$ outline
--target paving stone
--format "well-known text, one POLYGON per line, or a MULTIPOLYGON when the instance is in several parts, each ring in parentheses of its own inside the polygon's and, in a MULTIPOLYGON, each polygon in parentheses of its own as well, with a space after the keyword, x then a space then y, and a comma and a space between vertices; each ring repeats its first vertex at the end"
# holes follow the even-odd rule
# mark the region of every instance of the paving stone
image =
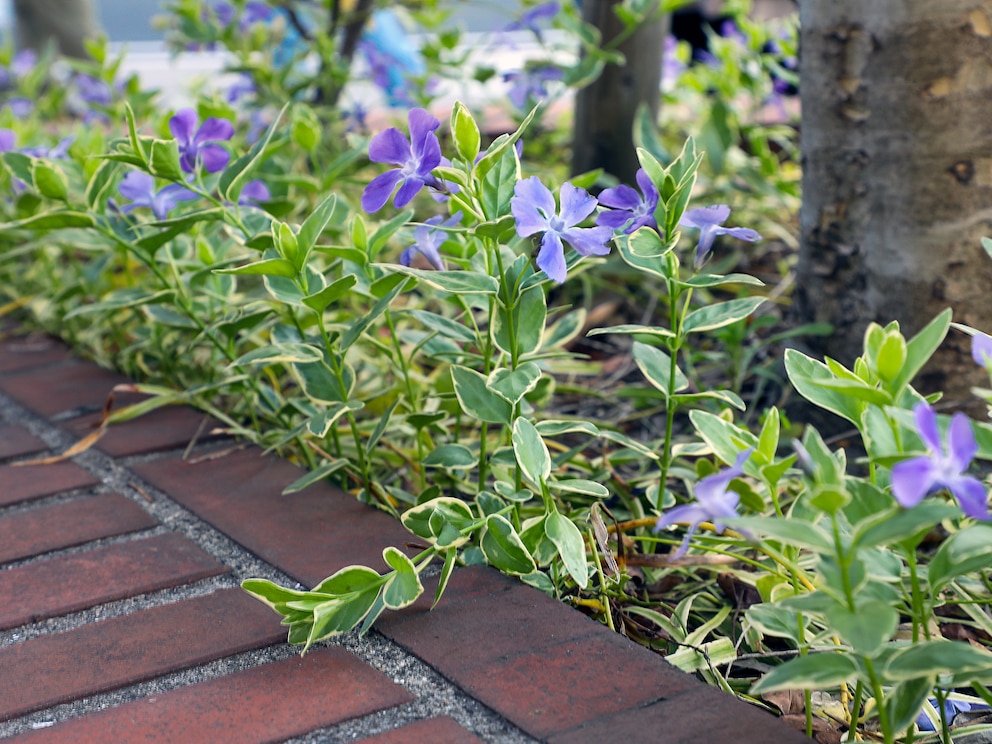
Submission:
MULTIPOLYGON (((104 744, 108 742, 154 742, 192 744, 215 744, 224 740, 242 743, 278 741, 412 701, 411 694, 342 648, 327 648, 311 651, 306 657, 291 657, 91 714, 24 735, 16 741, 34 744, 72 742, 76 744, 104 744)), ((441 744, 478 741, 476 739, 417 739, 441 744)))
POLYGON ((482 744, 482 740, 462 727, 452 719, 445 717, 436 717, 415 722, 394 730, 361 740, 367 744, 482 744))
POLYGON ((0 606, 0 629, 12 628, 32 622, 84 609, 108 602, 193 582, 225 573, 229 570, 191 542, 173 532, 139 540, 111 545, 87 551, 56 557, 0 572, 0 595, 6 599, 0 606))
POLYGON ((97 693, 107 691, 245 651, 273 644, 284 638, 285 633, 276 614, 240 589, 235 588, 109 619, 64 632, 35 638, 0 649, 0 721, 97 693))
POLYGON ((50 464, 28 465, 0 465, 0 506, 6 506, 75 489, 93 486, 99 483, 98 479, 77 465, 69 461, 50 464))
POLYGON ((349 495, 322 482, 296 494, 281 495, 282 489, 304 474, 302 470, 274 456, 261 456, 259 449, 251 447, 214 459, 193 463, 176 458, 166 458, 133 466, 134 471, 243 546, 304 584, 311 587, 345 565, 360 564, 386 570, 381 551, 388 546, 401 547, 413 538, 397 520, 358 501, 349 495))
POLYGON ((575 641, 602 633, 603 626, 578 612, 530 587, 481 567, 455 569, 445 593, 446 601, 429 611, 434 591, 424 591, 424 602, 418 609, 384 615, 377 623, 378 630, 419 657, 436 661, 442 674, 491 664, 526 650, 535 651, 567 641, 575 641), (526 634, 526 645, 521 643, 522 632, 526 634))
MULTIPOLYGON (((220 423, 187 406, 165 406, 132 420, 110 425, 95 445, 97 449, 113 457, 120 457, 143 454, 184 447, 195 438, 197 442, 206 442, 224 435, 213 433, 220 423)), ((102 412, 73 419, 65 424, 66 428, 81 438, 93 432, 102 419, 102 412)))
POLYGON ((102 410, 114 386, 128 382, 122 376, 103 369, 92 363, 73 360, 67 362, 7 375, 0 375, 0 388, 24 406, 41 415, 49 416, 81 408, 85 409, 102 410))
POLYGON ((715 688, 701 686, 676 697, 640 708, 599 718, 571 731, 550 737, 549 744, 584 744, 603 741, 633 742, 640 741, 662 741, 666 744, 697 744, 702 741, 742 744, 810 744, 810 739, 772 715, 739 700, 715 688))
POLYGON ((16 371, 70 360, 72 356, 67 347, 59 341, 50 337, 41 335, 28 335, 0 341, 0 374, 8 373, 16 371))
POLYGON ((40 452, 47 449, 47 445, 22 427, 12 424, 0 424, 0 459, 6 459, 40 452))
MULTIPOLYGON (((542 739, 604 716, 666 698, 674 697, 703 684, 669 665, 652 652, 635 644, 604 627, 602 633, 566 643, 534 650, 526 640, 528 628, 519 628, 522 652, 503 661, 466 668, 447 668, 443 660, 430 660, 443 674, 469 694, 536 738, 542 739)), ((454 634, 468 629, 451 627, 448 632, 454 634)))
POLYGON ((0 564, 54 550, 71 547, 95 540, 150 528, 156 525, 155 520, 135 503, 117 494, 100 494, 92 496, 8 515, 0 520, 0 564))

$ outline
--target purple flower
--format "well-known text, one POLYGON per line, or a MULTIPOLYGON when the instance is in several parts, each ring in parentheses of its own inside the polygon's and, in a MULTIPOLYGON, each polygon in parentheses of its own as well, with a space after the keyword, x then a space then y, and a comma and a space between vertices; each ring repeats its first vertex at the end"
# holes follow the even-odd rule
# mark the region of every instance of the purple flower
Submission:
POLYGON ((523 70, 505 73, 503 76, 504 82, 512 84, 507 97, 518 110, 531 109, 533 101, 540 101, 546 99, 549 95, 547 87, 548 83, 562 80, 563 74, 561 69, 547 65, 542 65, 528 68, 523 70))
POLYGON ((16 119, 21 119, 29 117, 34 109, 34 105, 29 99, 21 97, 9 98, 6 102, 5 102, 16 119))
POLYGON ((741 497, 736 493, 727 489, 731 481, 743 474, 743 465, 753 450, 747 449, 739 454, 733 466, 703 478, 695 486, 695 502, 674 507, 659 517, 653 531, 658 532, 664 528, 677 523, 689 524, 689 529, 681 545, 671 557, 674 559, 682 557, 688 550, 690 539, 701 524, 707 521, 711 521, 719 534, 725 529, 718 520, 738 516, 737 508, 741 497))
POLYGON ((405 249, 400 257, 400 263, 405 266, 410 266, 416 253, 422 254, 434 269, 441 271, 446 269, 445 263, 439 252, 439 248, 446 238, 447 232, 437 227, 450 227, 459 223, 462 217, 462 213, 458 212, 442 223, 443 216, 437 215, 427 220, 425 224, 419 225, 414 229, 414 244, 405 249))
POLYGON ((712 247, 715 238, 720 235, 727 235, 750 242, 754 242, 762 238, 755 230, 747 228, 726 228, 721 225, 729 217, 730 209, 728 205, 716 205, 714 206, 691 209, 685 212, 680 221, 680 226, 701 229, 696 251, 695 264, 697 269, 703 264, 712 247))
POLYGON ((549 2, 542 3, 523 13, 520 18, 504 27, 503 32, 522 30, 529 30, 535 35, 538 41, 543 43, 542 29, 538 26, 538 22, 544 20, 554 18, 559 11, 559 3, 555 0, 549 2))
POLYGON ((0 152, 6 152, 14 150, 16 146, 16 135, 11 129, 0 129, 0 152))
POLYGON ((25 49, 16 53, 11 61, 10 70, 16 78, 24 77, 32 72, 36 66, 38 61, 38 55, 33 49, 25 49))
POLYGON ((130 171, 124 178, 119 187, 120 194, 132 202, 121 209, 125 212, 141 207, 151 208, 157 219, 161 220, 167 218, 167 213, 181 201, 188 201, 197 198, 197 194, 178 184, 170 184, 156 192, 153 177, 143 172, 137 171, 130 171))
POLYGON ((668 85, 673 84, 687 67, 678 56, 678 40, 675 36, 668 34, 665 39, 662 62, 661 80, 663 85, 667 90, 668 85))
POLYGON ((91 105, 109 105, 112 101, 112 95, 111 90, 105 81, 93 77, 89 75, 81 74, 76 76, 75 83, 81 99, 85 102, 91 105))
MULTIPOLYGON (((987 710, 989 706, 983 703, 974 703, 959 700, 945 699, 943 707, 948 724, 953 723, 954 719, 959 712, 968 712, 974 710, 987 710)), ((936 731, 941 722, 931 720, 926 712, 921 712, 915 721, 921 731, 936 731)), ((938 701, 934 698, 929 698, 930 704, 936 708, 938 701)))
POLYGON ((247 74, 241 74, 236 82, 229 87, 225 95, 225 99, 230 103, 234 103, 245 97, 256 93, 256 88, 252 76, 247 74))
POLYGON ((511 211, 516 223, 517 234, 521 237, 527 237, 544 232, 536 263, 555 283, 563 283, 567 275, 563 241, 567 242, 581 255, 607 255, 610 249, 606 243, 611 239, 613 232, 612 228, 601 226, 586 228, 575 227, 594 212, 598 201, 584 190, 567 182, 562 185, 560 191, 560 212, 556 211, 555 199, 550 190, 535 176, 516 182, 511 200, 511 211))
POLYGON ((928 454, 899 462, 893 466, 891 474, 892 494, 902 507, 911 508, 916 505, 928 494, 945 489, 952 493, 967 516, 982 520, 989 519, 986 489, 978 479, 964 474, 978 450, 968 417, 959 412, 953 416, 947 432, 946 443, 942 442, 935 412, 925 401, 913 408, 917 431, 927 448, 928 454))
POLYGON ((75 138, 71 136, 62 139, 53 147, 38 146, 38 147, 23 148, 21 152, 26 155, 36 158, 59 159, 67 158, 69 149, 75 138))
POLYGON ((972 338, 971 354, 976 363, 984 367, 989 367, 992 363, 992 336, 982 333, 977 333, 972 338))
POLYGON ((247 182, 242 190, 237 203, 243 206, 258 206, 262 203, 269 201, 271 197, 270 191, 264 182, 258 179, 247 182))
POLYGON ((441 189, 441 182, 430 172, 441 163, 440 145, 435 132, 440 125, 440 121, 424 109, 414 108, 408 114, 410 140, 393 126, 377 134, 371 141, 369 149, 369 158, 372 162, 392 164, 398 167, 376 176, 366 187, 361 198, 362 207, 366 212, 374 213, 385 205, 397 184, 400 184, 392 204, 397 208, 403 208, 426 185, 441 189))
POLYGON ((181 166, 184 171, 191 173, 195 171, 198 162, 201 162, 208 173, 220 171, 228 164, 230 154, 222 147, 212 142, 230 140, 234 132, 233 125, 227 120, 210 117, 197 129, 197 114, 191 109, 182 109, 169 119, 170 130, 179 144, 181 166))
POLYGON ((598 213, 597 225, 605 225, 613 229, 622 229, 624 233, 629 234, 644 226, 657 230, 657 223, 653 215, 659 200, 659 193, 644 169, 638 169, 635 178, 643 196, 631 187, 624 184, 604 190, 599 196, 599 203, 612 209, 598 213))

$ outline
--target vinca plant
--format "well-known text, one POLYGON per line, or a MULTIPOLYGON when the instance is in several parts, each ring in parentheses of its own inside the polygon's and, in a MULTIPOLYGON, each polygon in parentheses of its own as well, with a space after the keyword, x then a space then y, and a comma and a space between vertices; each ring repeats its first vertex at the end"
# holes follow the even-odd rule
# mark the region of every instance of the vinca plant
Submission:
MULTIPOLYGON (((992 425, 941 409, 939 395, 919 392, 913 382, 949 332, 973 335, 975 363, 992 370, 992 339, 952 321, 950 309, 908 339, 897 323, 870 326, 853 367, 786 349, 781 356, 784 384, 810 404, 844 420, 853 432, 841 448, 761 399, 694 373, 694 359, 768 308, 770 290, 754 275, 713 268, 763 238, 728 205, 700 197, 712 144, 686 138, 674 156, 641 146, 636 183, 595 190, 599 173, 563 178, 526 160, 541 110, 531 108, 514 131, 489 137, 468 106, 456 102, 444 122, 419 105, 369 139, 354 131, 323 147, 314 100, 284 103, 265 127, 208 97, 195 108, 161 111, 148 99, 120 94, 113 61, 96 46, 98 59, 75 70, 95 118, 43 140, 5 110, 0 114, 3 214, 0 232, 1 311, 62 335, 94 358, 134 376, 146 400, 110 413, 108 424, 180 402, 205 409, 229 432, 297 462, 305 469, 287 495, 325 480, 403 521, 413 545, 387 547, 378 566, 346 565, 309 589, 248 578, 242 588, 281 615, 291 642, 306 649, 344 632, 367 632, 384 612, 412 605, 432 582, 435 604, 459 565, 490 565, 599 619, 662 654, 669 662, 755 704, 782 710, 788 697, 807 734, 829 727, 849 740, 944 741, 981 728, 966 721, 992 703, 991 535, 984 465, 992 458, 992 425), (596 319, 575 299, 601 272, 618 268, 657 297, 658 311, 635 318, 596 319), (639 418, 592 414, 590 388, 574 380, 599 375, 607 363, 587 353, 604 346, 631 361, 621 391, 600 391, 607 405, 634 400, 639 418), (577 391, 585 406, 566 412, 577 391)), ((199 4, 183 2, 177 17, 186 34, 235 41, 235 25, 258 26, 263 4, 248 3, 213 29, 199 4)), ((48 61, 13 62, 6 65, 29 88, 61 96, 41 83, 48 61)))

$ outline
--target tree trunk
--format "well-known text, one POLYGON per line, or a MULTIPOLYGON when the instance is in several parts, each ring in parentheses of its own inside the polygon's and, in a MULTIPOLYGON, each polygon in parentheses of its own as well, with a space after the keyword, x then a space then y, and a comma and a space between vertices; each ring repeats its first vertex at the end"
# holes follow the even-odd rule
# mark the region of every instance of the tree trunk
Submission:
POLYGON ((63 55, 84 59, 89 56, 85 49, 84 40, 98 35, 100 31, 95 17, 92 0, 13 0, 16 19, 16 42, 19 49, 29 48, 41 53, 49 42, 53 42, 63 55))
MULTIPOLYGON (((981 237, 992 234, 992 5, 992 0, 804 0, 800 1, 803 186, 801 237, 794 307, 798 320, 830 322, 836 329, 831 336, 811 340, 812 351, 829 355, 849 365, 861 350, 866 324, 898 320, 909 337, 947 306, 954 308, 954 319, 992 333, 992 262, 981 248, 981 237)), ((925 392, 946 391, 948 401, 968 402, 970 387, 988 380, 970 357, 968 337, 954 331, 917 385, 925 392)))
MULTIPOLYGON (((633 184, 635 174, 639 166, 633 141, 633 130, 637 108, 642 103, 646 104, 655 121, 659 112, 662 57, 669 18, 665 16, 659 20, 642 26, 618 48, 627 60, 625 66, 607 65, 598 80, 577 93, 575 106, 572 172, 576 174, 600 168, 626 183, 633 184)), ((618 0, 582 0, 583 19, 600 29, 604 43, 613 39, 624 27, 613 12, 618 0)))

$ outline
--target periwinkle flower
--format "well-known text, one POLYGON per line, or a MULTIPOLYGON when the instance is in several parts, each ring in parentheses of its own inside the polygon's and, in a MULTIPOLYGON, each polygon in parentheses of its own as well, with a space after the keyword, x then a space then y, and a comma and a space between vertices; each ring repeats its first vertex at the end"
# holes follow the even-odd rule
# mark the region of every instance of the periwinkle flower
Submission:
POLYGON ((600 204, 611 209, 599 213, 596 224, 607 226, 614 229, 622 229, 623 233, 630 234, 642 227, 647 226, 657 230, 657 223, 654 217, 654 212, 658 204, 659 196, 657 189, 644 169, 639 169, 634 176, 641 191, 641 195, 633 188, 625 184, 603 190, 598 197, 600 204))
POLYGON ((112 101, 112 93, 108 84, 104 81, 85 74, 76 75, 75 84, 81 99, 86 103, 92 105, 109 105, 112 101))
POLYGON ((24 154, 35 158, 58 159, 63 159, 67 157, 71 146, 74 141, 74 137, 70 136, 62 139, 55 145, 51 147, 40 146, 24 148, 20 151, 24 154))
POLYGON ((0 129, 0 152, 6 152, 13 151, 16 146, 16 135, 11 129, 0 129))
POLYGON ((977 333, 972 338, 971 352, 973 358, 977 364, 984 367, 988 367, 992 366, 992 336, 982 333, 977 333))
POLYGON ((549 96, 548 83, 561 81, 563 77, 562 69, 548 65, 541 65, 527 68, 523 70, 504 73, 503 78, 511 86, 507 95, 510 101, 517 109, 522 110, 531 108, 532 102, 544 100, 549 96))
POLYGON ((668 526, 679 523, 688 524, 689 528, 681 545, 671 557, 675 559, 680 558, 687 552, 691 538, 703 522, 712 522, 717 533, 722 533, 725 529, 719 520, 738 516, 739 495, 728 488, 732 480, 743 475, 743 466, 753 450, 747 449, 739 454, 733 466, 702 478, 694 488, 695 502, 674 507, 660 516, 653 530, 656 533, 668 526))
POLYGON ((534 34, 538 41, 543 43, 543 37, 542 30, 538 24, 541 21, 553 18, 559 13, 559 3, 555 0, 538 5, 524 12, 516 21, 512 22, 503 28, 504 32, 523 30, 529 30, 534 34))
POLYGON ((663 51, 661 77, 662 86, 666 89, 672 87, 682 73, 686 70, 686 65, 680 58, 678 53, 679 47, 679 40, 674 36, 670 34, 666 36, 663 51))
MULTIPOLYGON (((950 726, 959 712, 969 712, 973 710, 986 710, 990 707, 984 703, 973 703, 968 701, 949 699, 945 699, 943 706, 946 719, 950 726)), ((926 712, 921 712, 915 721, 921 731, 937 731, 941 721, 932 721, 926 712)), ((929 698, 930 704, 936 708, 937 704, 936 698, 929 698)))
POLYGON ((438 228, 454 226, 461 221, 462 213, 458 212, 443 222, 443 215, 436 215, 414 229, 414 244, 405 249, 400 256, 400 263, 405 266, 410 266, 416 254, 422 255, 434 269, 441 271, 446 269, 445 263, 439 252, 440 247, 446 239, 446 231, 438 228))
POLYGON ((204 169, 210 174, 224 169, 229 161, 230 155, 226 150, 214 142, 230 140, 235 130, 229 121, 212 117, 206 119, 201 126, 197 129, 197 114, 191 109, 181 109, 169 121, 169 128, 179 145, 181 167, 185 171, 191 173, 195 171, 198 162, 203 164, 204 169))
POLYGON ((371 140, 369 148, 369 158, 372 162, 385 163, 398 166, 375 177, 366 187, 361 198, 362 209, 372 214, 382 208, 390 198, 395 187, 400 184, 392 204, 397 208, 403 208, 426 185, 441 189, 441 182, 431 173, 441 162, 440 144, 435 132, 440 126, 440 121, 424 109, 414 108, 408 114, 410 140, 394 127, 382 131, 371 140))
POLYGON ((749 242, 754 242, 761 239, 761 235, 752 229, 740 227, 723 227, 723 222, 730 216, 730 208, 726 205, 714 205, 714 206, 690 209, 683 214, 679 224, 684 227, 696 228, 700 230, 694 266, 698 269, 702 265, 709 253, 716 237, 722 235, 728 235, 749 242))
POLYGON ((531 177, 515 183, 514 196, 510 198, 511 211, 516 223, 516 232, 522 238, 544 233, 536 263, 553 282, 563 283, 567 275, 563 240, 583 256, 609 254, 610 248, 606 243, 612 238, 613 228, 602 226, 587 228, 576 227, 594 211, 598 201, 586 191, 567 182, 562 185, 560 191, 560 211, 557 210, 553 193, 536 177, 531 177))
POLYGON ((154 179, 151 175, 138 171, 130 171, 122 181, 119 187, 120 194, 132 202, 122 207, 122 211, 128 212, 136 208, 150 208, 157 219, 162 220, 166 218, 169 211, 175 207, 179 202, 192 200, 198 198, 197 194, 178 184, 169 184, 156 192, 154 179))
POLYGON ((241 74, 238 78, 227 90, 225 94, 225 99, 230 103, 234 103, 245 97, 252 95, 256 93, 256 88, 252 76, 247 74, 241 74))
POLYGON ((945 489, 951 492, 966 515, 981 520, 989 519, 986 489, 979 479, 964 474, 979 449, 968 418, 960 412, 953 416, 947 431, 946 442, 942 441, 935 412, 927 402, 921 402, 913 409, 916 428, 928 451, 926 455, 910 458, 894 465, 891 474, 892 493, 897 502, 905 508, 915 507, 926 495, 945 489))
POLYGON ((9 108, 16 119, 23 119, 30 116, 34 109, 34 105, 31 100, 23 97, 14 97, 5 101, 5 105, 9 108))

